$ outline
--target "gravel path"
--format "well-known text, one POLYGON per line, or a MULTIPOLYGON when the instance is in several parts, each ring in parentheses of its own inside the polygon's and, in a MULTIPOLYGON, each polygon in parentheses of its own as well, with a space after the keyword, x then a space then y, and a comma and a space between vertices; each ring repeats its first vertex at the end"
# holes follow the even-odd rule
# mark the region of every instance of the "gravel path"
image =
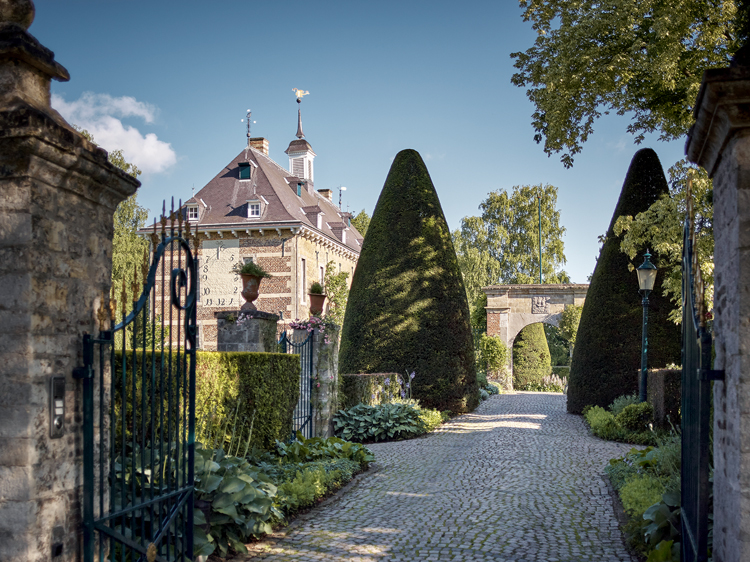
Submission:
POLYGON ((359 562, 402 561, 597 562, 634 561, 624 547, 608 488, 601 475, 608 460, 626 452, 631 446, 604 441, 588 435, 581 418, 565 413, 565 397, 554 393, 520 393, 492 396, 474 412, 452 420, 430 435, 407 441, 370 445, 377 459, 370 470, 332 500, 298 519, 284 532, 256 546, 248 559, 275 561, 344 561, 359 562))

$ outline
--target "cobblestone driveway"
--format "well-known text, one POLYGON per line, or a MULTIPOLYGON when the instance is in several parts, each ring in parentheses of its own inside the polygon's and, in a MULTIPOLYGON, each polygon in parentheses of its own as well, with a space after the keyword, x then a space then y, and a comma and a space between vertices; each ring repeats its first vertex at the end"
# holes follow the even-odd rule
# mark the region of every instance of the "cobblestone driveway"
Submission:
POLYGON ((453 419, 432 435, 408 441, 371 445, 377 459, 370 471, 339 496, 295 521, 281 536, 256 546, 249 558, 272 561, 430 561, 434 560, 523 562, 632 561, 622 542, 608 489, 601 476, 608 459, 622 455, 630 446, 602 441, 588 435, 580 418, 565 413, 565 396, 541 393, 518 393, 491 397, 472 413, 453 419))

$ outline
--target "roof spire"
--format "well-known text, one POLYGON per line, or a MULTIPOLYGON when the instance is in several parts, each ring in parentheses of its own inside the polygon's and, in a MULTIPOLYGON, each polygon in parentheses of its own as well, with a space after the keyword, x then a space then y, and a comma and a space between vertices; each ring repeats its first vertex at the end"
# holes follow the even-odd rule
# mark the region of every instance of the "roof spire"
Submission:
POLYGON ((302 97, 309 94, 309 91, 304 91, 300 89, 293 88, 297 98, 298 108, 298 127, 296 135, 297 139, 303 139, 305 135, 302 130, 301 117, 301 101, 302 97))
MULTIPOLYGON (((297 131, 296 136, 299 140, 304 138, 304 134, 302 130, 301 117, 301 107, 299 107, 298 110, 298 127, 297 131)), ((299 97, 297 100, 297 104, 301 103, 301 99, 299 97)))

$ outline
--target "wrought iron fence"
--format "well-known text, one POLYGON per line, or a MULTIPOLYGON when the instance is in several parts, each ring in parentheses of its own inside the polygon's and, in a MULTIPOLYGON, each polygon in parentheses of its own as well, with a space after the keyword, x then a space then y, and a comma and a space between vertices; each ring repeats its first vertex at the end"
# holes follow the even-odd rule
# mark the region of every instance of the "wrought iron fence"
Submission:
POLYGON ((313 344, 314 332, 308 332, 301 330, 294 330, 290 336, 288 331, 284 331, 279 342, 284 353, 300 354, 301 371, 300 376, 300 390, 299 399, 294 411, 293 417, 292 438, 299 430, 305 438, 311 438, 313 430, 312 414, 313 406, 312 402, 313 366, 313 344))
POLYGON ((697 256, 694 250, 695 234, 689 181, 688 186, 688 210, 685 221, 682 265, 683 331, 681 401, 682 456, 681 467, 681 558, 683 562, 702 562, 708 560, 708 513, 709 509, 710 417, 711 381, 722 378, 724 372, 711 370, 711 357, 712 337, 707 328, 705 304, 703 300, 704 289, 697 256))
MULTIPOLYGON (((116 299, 110 299, 109 313, 102 308, 99 313, 100 327, 109 321, 114 325, 111 330, 101 330, 97 338, 84 336, 84 366, 75 372, 83 380, 84 468, 83 476, 84 562, 93 562, 98 551, 98 560, 116 562, 193 560, 193 500, 195 409, 196 288, 197 272, 189 241, 191 236, 189 228, 173 210, 169 220, 162 215, 160 237, 154 225, 153 254, 146 256, 141 272, 142 293, 136 269, 132 283, 133 309, 127 316, 122 305, 121 321, 115 325, 116 299)), ((123 306, 127 294, 123 283, 121 297, 123 306)))

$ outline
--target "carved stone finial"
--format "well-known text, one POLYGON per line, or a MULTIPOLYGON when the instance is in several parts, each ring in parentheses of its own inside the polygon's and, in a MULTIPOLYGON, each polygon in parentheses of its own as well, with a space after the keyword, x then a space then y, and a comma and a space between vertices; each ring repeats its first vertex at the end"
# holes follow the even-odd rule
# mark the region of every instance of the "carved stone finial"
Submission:
POLYGON ((35 8, 32 0, 0 0, 0 22, 5 22, 14 23, 20 26, 24 29, 28 29, 33 21, 35 14, 35 8))

